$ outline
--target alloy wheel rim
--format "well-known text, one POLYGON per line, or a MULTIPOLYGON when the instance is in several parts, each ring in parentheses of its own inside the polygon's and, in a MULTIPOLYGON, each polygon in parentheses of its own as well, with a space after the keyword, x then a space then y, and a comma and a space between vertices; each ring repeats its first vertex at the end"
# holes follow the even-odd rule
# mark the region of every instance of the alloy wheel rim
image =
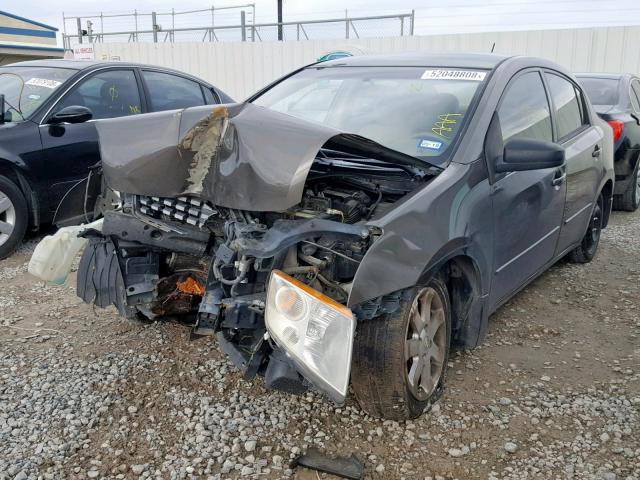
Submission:
POLYGON ((589 232, 591 234, 587 237, 589 249, 593 248, 598 243, 600 235, 601 227, 601 210, 599 206, 596 206, 592 215, 589 225, 589 232))
POLYGON ((638 173, 636 173, 636 178, 635 197, 635 201, 636 205, 640 204, 640 174, 638 173))
POLYGON ((446 351, 446 326, 444 306, 440 297, 432 287, 428 287, 421 290, 415 298, 410 311, 405 345, 406 377, 410 391, 415 398, 422 401, 428 399, 437 387, 443 371, 446 351))
POLYGON ((16 216, 15 207, 10 199, 4 192, 0 191, 0 246, 4 245, 7 242, 14 230, 16 221, 16 216))

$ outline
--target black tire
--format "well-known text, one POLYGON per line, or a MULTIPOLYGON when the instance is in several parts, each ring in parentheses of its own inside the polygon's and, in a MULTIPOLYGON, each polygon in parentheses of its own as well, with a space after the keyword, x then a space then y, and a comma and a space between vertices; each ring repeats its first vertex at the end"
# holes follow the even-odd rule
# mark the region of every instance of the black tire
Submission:
POLYGON ((16 184, 6 177, 0 175, 0 260, 6 258, 11 255, 23 239, 28 225, 28 208, 24 196, 16 184))
POLYGON ((631 181, 627 189, 623 194, 614 196, 613 209, 618 210, 633 212, 637 210, 640 205, 640 162, 640 158, 637 162, 635 170, 632 176, 631 181))
POLYGON ((596 205, 592 211, 587 230, 579 246, 570 252, 569 257, 570 260, 575 263, 588 263, 595 257, 599 243, 603 222, 603 214, 604 200, 602 195, 600 195, 596 205))
POLYGON ((354 356, 352 372, 352 385, 361 408, 370 415, 395 420, 407 420, 421 415, 427 405, 437 399, 445 382, 451 337, 451 308, 446 284, 439 278, 435 278, 425 287, 416 287, 405 291, 399 310, 392 314, 386 314, 371 320, 366 320, 359 324, 354 343, 354 356), (414 357, 410 356, 410 341, 424 344, 424 350, 430 350, 431 346, 415 334, 414 322, 410 322, 414 308, 418 308, 417 303, 426 292, 433 292, 439 303, 434 300, 431 304, 429 318, 425 325, 439 325, 434 332, 432 345, 437 345, 438 361, 428 353, 423 353, 429 360, 431 379, 426 380, 420 376, 413 385, 409 380, 413 366, 419 366, 418 359, 425 363, 421 352, 414 357), (416 389, 415 383, 421 383, 418 396, 413 393, 416 389), (443 324, 439 313, 432 315, 442 307, 443 324), (423 389, 422 383, 428 383, 430 392, 423 389))

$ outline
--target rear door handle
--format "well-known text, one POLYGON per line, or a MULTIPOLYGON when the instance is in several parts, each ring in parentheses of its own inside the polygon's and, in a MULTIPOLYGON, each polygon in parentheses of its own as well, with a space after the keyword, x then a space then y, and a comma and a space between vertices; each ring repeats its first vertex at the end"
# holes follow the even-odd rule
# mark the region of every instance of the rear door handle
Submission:
POLYGON ((596 158, 600 156, 601 152, 601 150, 599 146, 597 144, 592 152, 592 157, 596 158))

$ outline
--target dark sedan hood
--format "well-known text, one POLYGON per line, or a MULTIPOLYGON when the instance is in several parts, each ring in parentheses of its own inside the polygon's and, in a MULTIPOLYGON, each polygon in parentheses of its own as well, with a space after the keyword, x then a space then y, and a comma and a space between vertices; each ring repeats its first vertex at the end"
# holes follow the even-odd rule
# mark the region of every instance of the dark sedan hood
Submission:
POLYGON ((96 122, 99 137, 104 173, 108 185, 115 190, 126 193, 154 196, 171 197, 191 195, 205 199, 218 206, 254 211, 274 211, 285 210, 300 202, 305 181, 313 162, 322 146, 348 153, 426 169, 430 165, 418 159, 387 148, 368 139, 250 104, 244 103, 216 106, 197 107, 178 111, 162 112, 96 122))

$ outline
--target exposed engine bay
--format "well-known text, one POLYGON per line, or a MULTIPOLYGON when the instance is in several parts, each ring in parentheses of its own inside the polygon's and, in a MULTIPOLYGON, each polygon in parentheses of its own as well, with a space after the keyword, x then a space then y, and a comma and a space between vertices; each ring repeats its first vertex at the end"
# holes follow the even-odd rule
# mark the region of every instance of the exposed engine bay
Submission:
POLYGON ((106 213, 102 232, 86 232, 90 242, 82 258, 78 275, 78 296, 103 308, 113 303, 124 317, 143 319, 176 318, 191 325, 193 336, 216 336, 221 347, 249 379, 262 374, 268 387, 300 394, 313 385, 338 403, 344 401, 348 384, 351 347, 356 322, 397 308, 397 299, 373 299, 365 305, 347 306, 354 276, 368 249, 381 233, 378 228, 366 223, 385 214, 398 202, 433 178, 439 172, 425 163, 423 168, 407 163, 390 162, 324 146, 317 152, 305 178, 300 202, 280 211, 247 210, 217 205, 200 195, 163 196, 122 193, 122 209, 106 213))

